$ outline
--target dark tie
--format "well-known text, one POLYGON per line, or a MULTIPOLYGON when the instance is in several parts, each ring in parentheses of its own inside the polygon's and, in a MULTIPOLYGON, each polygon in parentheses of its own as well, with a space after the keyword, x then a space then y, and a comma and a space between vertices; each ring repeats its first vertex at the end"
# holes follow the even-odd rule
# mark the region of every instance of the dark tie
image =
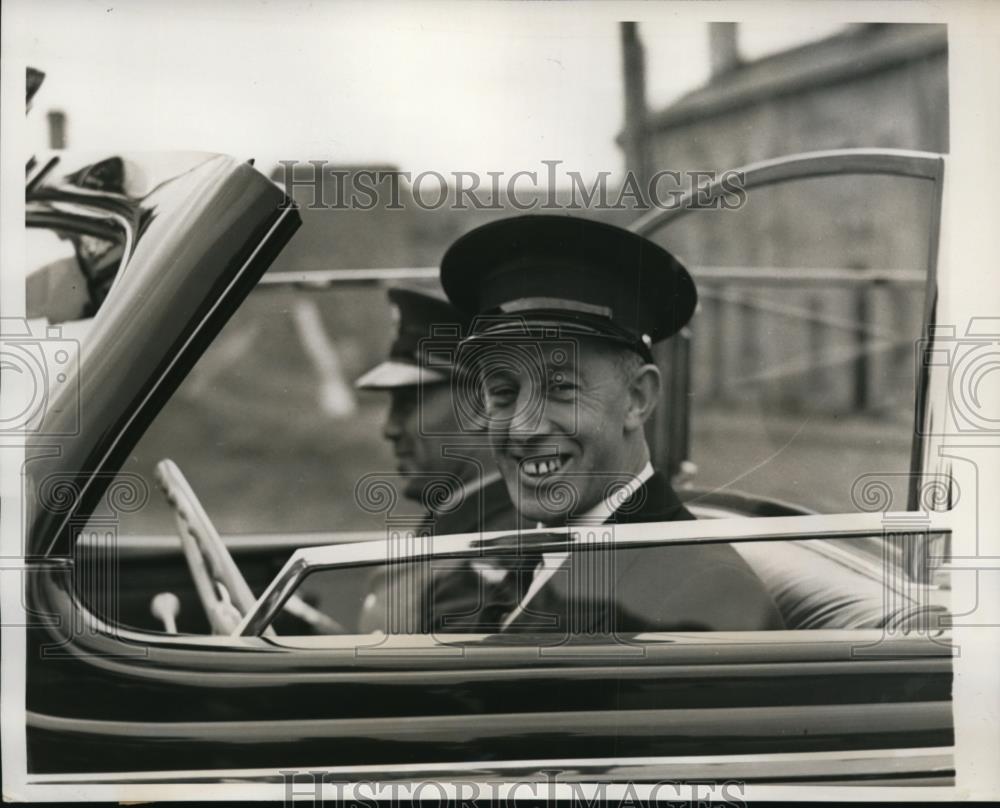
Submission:
POLYGON ((485 605, 482 611, 482 631, 487 632, 498 632, 502 630, 505 619, 520 604, 531 585, 534 575, 542 560, 542 552, 526 549, 516 555, 497 557, 496 566, 507 572, 499 582, 488 585, 485 589, 485 605))
POLYGON ((490 557, 489 562, 495 571, 503 573, 499 580, 490 581, 468 564, 459 570, 453 570, 434 578, 433 594, 428 606, 427 626, 434 632, 456 632, 493 633, 501 630, 504 619, 521 602, 534 577, 534 572, 541 560, 541 553, 532 549, 511 546, 502 554, 490 557))

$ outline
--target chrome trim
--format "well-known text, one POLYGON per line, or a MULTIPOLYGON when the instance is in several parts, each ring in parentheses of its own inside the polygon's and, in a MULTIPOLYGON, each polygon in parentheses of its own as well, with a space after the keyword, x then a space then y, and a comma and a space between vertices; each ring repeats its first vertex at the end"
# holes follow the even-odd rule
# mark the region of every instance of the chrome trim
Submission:
MULTIPOLYGON (((878 174, 932 180, 938 180, 941 174, 942 158, 938 153, 892 149, 843 149, 809 152, 756 162, 735 170, 744 175, 744 189, 766 186, 788 180, 817 178, 830 175, 863 174, 878 174)), ((731 179, 728 175, 701 189, 693 190, 686 194, 671 208, 653 211, 640 218, 628 228, 642 235, 648 235, 675 219, 699 209, 690 206, 695 194, 707 201, 719 197, 729 189, 723 188, 723 181, 731 179)))
POLYGON ((935 349, 936 336, 934 327, 938 316, 938 294, 937 281, 941 256, 945 175, 945 159, 941 158, 935 182, 936 187, 931 218, 938 226, 930 228, 928 249, 929 261, 924 312, 921 333, 925 349, 920 358, 916 374, 913 417, 914 433, 911 445, 911 480, 908 492, 908 510, 916 509, 919 505, 920 490, 923 485, 928 463, 926 434, 930 433, 933 417, 933 408, 929 393, 932 382, 932 364, 926 361, 935 349))
MULTIPOLYGON (((479 779, 492 774, 502 777, 558 769, 558 782, 567 782, 567 776, 621 775, 640 780, 646 768, 684 779, 723 776, 752 781, 766 780, 769 768, 779 769, 784 778, 881 775, 954 775, 954 749, 950 747, 925 747, 921 748, 877 749, 825 752, 801 752, 760 754, 530 759, 503 761, 460 761, 436 763, 404 763, 393 765, 328 766, 306 765, 282 767, 286 771, 314 772, 338 776, 341 780, 392 781, 443 778, 454 774, 479 779)), ((244 769, 217 769, 29 775, 29 783, 38 785, 99 783, 200 782, 242 780, 271 780, 281 782, 277 768, 248 768, 244 769)))
MULTIPOLYGON (((381 540, 385 538, 385 530, 375 531, 350 531, 291 533, 274 533, 221 534, 220 538, 227 549, 236 554, 252 552, 256 550, 292 550, 307 546, 317 546, 381 540)), ((181 541, 176 533, 168 534, 146 534, 116 535, 113 547, 120 557, 179 554, 182 549, 181 541)), ((105 544, 86 531, 77 541, 77 547, 84 549, 103 549, 105 544)))
MULTIPOLYGON (((917 285, 925 283, 927 275, 916 270, 896 269, 875 269, 853 270, 838 268, 800 268, 790 267, 772 268, 765 274, 756 267, 726 266, 693 266, 688 268, 696 280, 707 282, 763 282, 813 284, 817 283, 853 285, 875 283, 917 285)), ((410 267, 406 268, 389 268, 288 271, 264 273, 257 287, 297 286, 311 288, 323 288, 340 284, 363 284, 418 279, 437 279, 439 271, 437 267, 410 267)))
MULTIPOLYGON (((742 541, 857 538, 890 532, 891 521, 882 513, 856 514, 722 519, 703 521, 583 526, 524 530, 514 533, 504 531, 436 536, 429 550, 424 542, 407 541, 405 536, 398 537, 398 545, 390 553, 383 543, 369 542, 300 549, 296 551, 261 596, 252 610, 234 632, 234 636, 260 636, 306 575, 318 569, 396 563, 429 558, 459 558, 509 554, 523 540, 544 553, 677 544, 726 543, 742 541)), ((928 529, 934 532, 951 532, 949 513, 927 513, 928 529)))
POLYGON ((687 267, 696 280, 702 283, 736 283, 743 282, 755 284, 767 283, 812 285, 816 284, 852 286, 874 284, 899 285, 924 285, 927 278, 926 273, 917 270, 895 269, 866 269, 783 267, 770 267, 763 273, 761 267, 741 266, 696 266, 687 267))
MULTIPOLYGON (((942 628, 930 634, 915 631, 910 634, 888 637, 884 628, 867 629, 828 629, 709 632, 643 632, 630 635, 632 640, 648 647, 689 648, 708 645, 743 646, 750 648, 794 648, 799 645, 804 652, 821 647, 828 650, 839 647, 853 648, 887 642, 901 645, 898 653, 909 659, 924 659, 928 651, 937 659, 955 655, 949 630, 942 628)), ((199 634, 181 634, 173 635, 106 623, 77 600, 73 600, 75 618, 85 625, 90 636, 125 644, 143 644, 164 651, 184 650, 240 649, 258 652, 278 652, 315 650, 357 657, 359 644, 370 642, 374 634, 283 635, 246 636, 199 634)), ((426 658, 446 658, 457 652, 467 659, 472 648, 496 635, 483 633, 463 633, 445 637, 428 634, 390 635, 380 638, 380 647, 390 648, 395 642, 407 653, 412 653, 415 644, 427 649, 426 658)), ((505 647, 507 652, 529 650, 537 660, 539 645, 529 643, 505 647)), ((92 664, 104 666, 100 653, 91 656, 92 664)), ((69 565, 61 564, 53 571, 69 574, 69 565)), ((809 656, 808 661, 828 661, 822 654, 820 659, 809 656)), ((143 670, 132 668, 130 675, 141 675, 143 670)), ((435 674, 438 679, 444 674, 439 668, 435 674)), ((85 643, 79 643, 86 653, 85 643)))
POLYGON ((38 162, 34 156, 29 160, 26 171, 26 177, 25 196, 27 200, 31 199, 32 194, 35 190, 44 180, 60 160, 60 156, 54 155, 48 158, 44 164, 38 162))
POLYGON ((329 270, 310 270, 295 272, 289 271, 265 273, 257 284, 260 287, 291 285, 300 285, 308 287, 322 287, 339 283, 376 283, 386 281, 408 280, 418 278, 437 279, 439 272, 438 267, 409 267, 407 268, 384 268, 329 270))
MULTIPOLYGON (((809 549, 833 561, 873 580, 883 583, 894 591, 901 591, 901 587, 892 576, 887 576, 880 558, 873 555, 860 555, 823 539, 804 538, 795 541, 800 544, 807 545, 809 549)), ((697 499, 685 501, 686 507, 698 517, 707 519, 734 518, 741 515, 734 511, 723 506, 700 504, 697 499)), ((906 590, 930 591, 937 588, 917 583, 907 583, 906 590)))
MULTIPOLYGON (((101 305, 104 305, 118 286, 127 269, 136 245, 135 231, 133 221, 114 211, 89 205, 82 202, 54 199, 43 202, 51 212, 61 215, 85 218, 97 221, 113 221, 121 230, 123 234, 123 254, 118 267, 104 301, 101 305)), ((101 194, 93 193, 94 198, 101 198, 101 194)))

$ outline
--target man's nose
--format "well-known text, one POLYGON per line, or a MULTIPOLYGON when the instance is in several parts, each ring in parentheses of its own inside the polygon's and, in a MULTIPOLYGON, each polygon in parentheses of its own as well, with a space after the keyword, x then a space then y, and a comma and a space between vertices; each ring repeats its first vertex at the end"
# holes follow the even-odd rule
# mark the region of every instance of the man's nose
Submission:
POLYGON ((403 432, 401 420, 396 407, 390 407, 383 428, 383 436, 385 440, 392 442, 398 441, 402 436, 403 432))

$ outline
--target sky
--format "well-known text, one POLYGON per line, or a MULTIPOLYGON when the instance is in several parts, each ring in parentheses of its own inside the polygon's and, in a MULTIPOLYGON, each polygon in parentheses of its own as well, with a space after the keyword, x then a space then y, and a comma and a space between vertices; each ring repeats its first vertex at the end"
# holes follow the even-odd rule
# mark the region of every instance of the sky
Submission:
MULTIPOLYGON (((342 164, 387 163, 415 172, 543 170, 542 160, 561 160, 564 168, 591 177, 604 170, 619 177, 624 157, 614 141, 623 124, 621 34, 614 16, 553 4, 502 4, 472 7, 418 3, 369 4, 267 0, 153 3, 77 0, 18 4, 24 30, 16 39, 24 60, 48 74, 28 122, 34 143, 47 145, 45 113, 52 108, 66 111, 68 147, 80 149, 198 149, 256 158, 262 167, 283 159, 323 159, 342 164)), ((708 79, 707 25, 667 14, 639 22, 647 57, 647 95, 651 108, 660 109, 708 79)), ((743 52, 750 57, 831 33, 839 23, 743 27, 743 52)))

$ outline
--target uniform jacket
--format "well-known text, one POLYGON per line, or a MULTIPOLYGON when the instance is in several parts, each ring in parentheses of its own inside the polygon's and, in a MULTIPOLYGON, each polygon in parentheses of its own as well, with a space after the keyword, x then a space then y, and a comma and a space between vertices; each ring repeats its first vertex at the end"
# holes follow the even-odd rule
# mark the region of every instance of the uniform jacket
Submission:
MULTIPOLYGON (((478 592, 480 579, 465 560, 441 560, 397 565, 390 568, 381 568, 373 574, 368 594, 359 619, 359 632, 364 633, 379 630, 389 633, 428 633, 433 625, 434 586, 448 580, 452 585, 448 592, 478 592)), ((515 530, 519 522, 502 477, 497 476, 485 483, 470 487, 456 508, 438 513, 428 513, 417 531, 430 537, 454 534, 485 532, 499 530, 515 530)), ((465 593, 459 606, 452 602, 450 594, 440 605, 440 610, 463 612, 472 608, 465 593)))
MULTIPOLYGON (((598 634, 658 631, 738 631, 783 629, 781 615, 766 588, 742 557, 728 544, 705 544, 593 551, 571 554, 564 564, 535 595, 507 627, 506 632, 540 631, 579 634, 598 634)), ((639 523, 693 519, 663 475, 657 472, 626 501, 606 524, 612 529, 614 524, 639 523)))

